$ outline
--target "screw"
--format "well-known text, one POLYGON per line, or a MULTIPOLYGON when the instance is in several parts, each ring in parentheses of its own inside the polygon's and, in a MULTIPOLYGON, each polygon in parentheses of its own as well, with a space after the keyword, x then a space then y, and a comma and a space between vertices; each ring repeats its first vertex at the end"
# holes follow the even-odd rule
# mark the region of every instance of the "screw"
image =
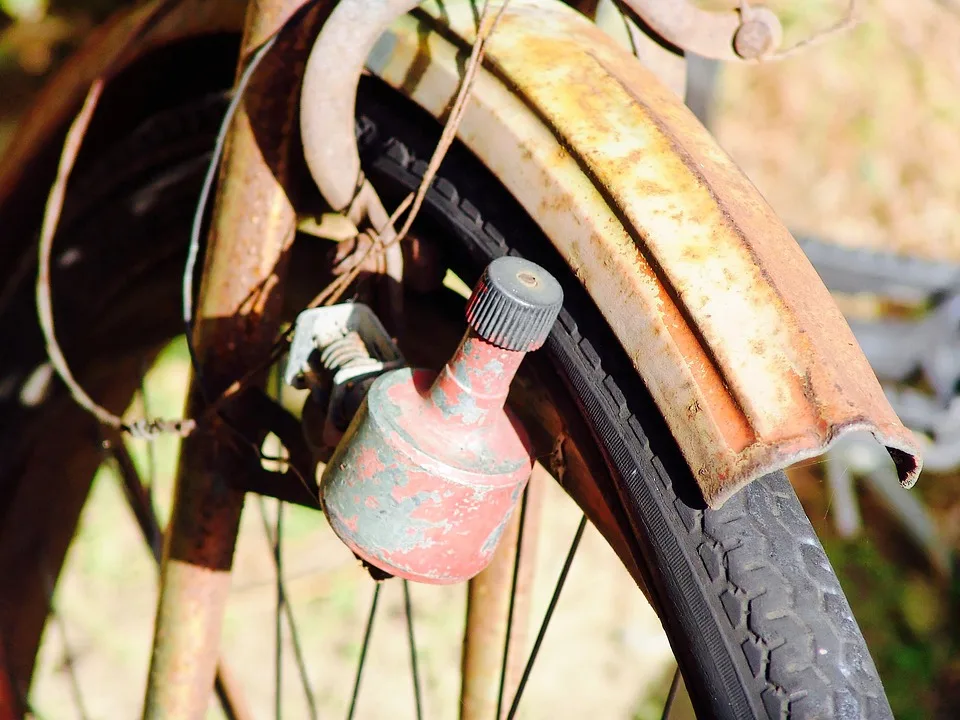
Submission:
POLYGON ((768 24, 759 19, 752 19, 741 24, 734 35, 733 42, 735 52, 741 57, 749 60, 759 58, 773 51, 776 45, 774 31, 768 24))
POLYGON ((535 287, 539 285, 539 282, 536 276, 531 273, 523 271, 517 274, 517 279, 522 283, 528 287, 535 287))

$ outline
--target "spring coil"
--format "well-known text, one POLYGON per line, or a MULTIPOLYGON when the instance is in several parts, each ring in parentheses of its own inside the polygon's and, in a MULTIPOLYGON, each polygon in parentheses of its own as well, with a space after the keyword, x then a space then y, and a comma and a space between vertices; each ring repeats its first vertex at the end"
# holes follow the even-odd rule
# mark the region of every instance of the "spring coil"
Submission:
POLYGON ((332 342, 323 348, 320 354, 320 361, 323 368, 333 373, 345 368, 373 359, 366 345, 358 332, 352 331, 332 342))

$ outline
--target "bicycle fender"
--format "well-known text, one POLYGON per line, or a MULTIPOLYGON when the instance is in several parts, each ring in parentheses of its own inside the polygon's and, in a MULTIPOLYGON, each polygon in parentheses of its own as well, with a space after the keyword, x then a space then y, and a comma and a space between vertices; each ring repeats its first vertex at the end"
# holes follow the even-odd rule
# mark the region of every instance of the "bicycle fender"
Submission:
MULTIPOLYGON (((757 190, 675 95, 589 21, 555 0, 513 0, 487 44, 486 57, 459 130, 459 138, 491 169, 538 223, 593 298, 659 406, 708 503, 715 508, 750 481, 824 452, 840 435, 867 429, 889 450, 904 488, 913 485, 922 467, 916 440, 897 418, 837 306, 799 246, 757 190)), ((476 31, 476 10, 468 0, 430 2, 396 23, 380 40, 368 59, 368 69, 438 118, 445 118, 476 31)))
MULTIPOLYGON (((921 467, 916 441, 897 419, 841 314, 792 237, 756 190, 680 102, 634 59, 583 17, 555 0, 512 0, 493 36, 458 136, 492 170, 538 222, 599 307, 663 413, 708 502, 714 508, 750 480, 823 452, 841 433, 866 429, 888 448, 904 486, 913 485, 921 467)), ((47 86, 20 126, 0 168, 0 209, 35 207, 52 180, 56 158, 44 157, 78 106, 91 80, 112 63, 117 71, 157 48, 203 34, 240 30, 243 0, 180 0, 171 6, 136 48, 126 48, 126 39, 157 0, 120 14, 97 31, 47 86)), ((455 94, 461 66, 475 35, 476 14, 467 0, 444 1, 401 19, 379 42, 368 62, 371 71, 441 119, 455 94)), ((5 218, 5 230, 33 221, 32 213, 16 212, 5 218)), ((305 1, 291 0, 279 23, 305 1)))

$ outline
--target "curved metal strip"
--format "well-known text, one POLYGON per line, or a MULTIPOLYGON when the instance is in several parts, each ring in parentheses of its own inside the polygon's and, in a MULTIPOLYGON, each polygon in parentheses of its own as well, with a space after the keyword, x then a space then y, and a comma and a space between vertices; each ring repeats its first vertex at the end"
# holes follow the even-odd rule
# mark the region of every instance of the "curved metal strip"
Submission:
MULTIPOLYGON (((513 0, 490 41, 485 72, 480 74, 458 134, 536 219, 590 293, 653 394, 709 502, 716 507, 750 480, 820 453, 846 431, 869 430, 888 448, 904 486, 912 485, 921 469, 917 444, 892 411, 842 315, 797 244, 761 196, 685 107, 619 47, 575 12, 551 0, 513 0)), ((378 43, 367 62, 370 70, 436 116, 442 116, 455 93, 464 56, 475 34, 475 9, 468 0, 444 1, 399 20, 378 43)))
POLYGON ((355 114, 358 82, 364 67, 364 62, 377 40, 394 20, 420 4, 420 0, 340 0, 327 20, 311 51, 304 76, 301 111, 301 129, 304 139, 305 159, 321 193, 333 209, 344 212, 356 196, 362 185, 359 153, 354 138, 355 114))

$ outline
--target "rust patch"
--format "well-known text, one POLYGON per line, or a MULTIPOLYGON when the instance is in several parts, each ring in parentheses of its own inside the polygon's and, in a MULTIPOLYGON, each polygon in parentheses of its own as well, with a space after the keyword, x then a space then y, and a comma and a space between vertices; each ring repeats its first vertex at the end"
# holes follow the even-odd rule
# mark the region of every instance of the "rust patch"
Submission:
MULTIPOLYGON (((598 305, 658 403, 708 502, 716 506, 753 478, 823 451, 836 436, 854 427, 868 428, 890 449, 906 486, 913 483, 919 470, 916 442, 895 416, 839 311, 795 242, 763 199, 683 105, 630 56, 575 12, 537 0, 516 0, 507 10, 487 50, 488 71, 477 80, 459 135, 534 215, 598 305)), ((443 23, 467 45, 475 32, 466 3, 445 3, 443 17, 400 23, 394 27, 398 63, 427 47, 432 68, 408 94, 438 117, 457 86, 456 49, 428 31, 432 23, 443 23)), ((403 70, 387 62, 375 72, 393 85, 403 70)))

